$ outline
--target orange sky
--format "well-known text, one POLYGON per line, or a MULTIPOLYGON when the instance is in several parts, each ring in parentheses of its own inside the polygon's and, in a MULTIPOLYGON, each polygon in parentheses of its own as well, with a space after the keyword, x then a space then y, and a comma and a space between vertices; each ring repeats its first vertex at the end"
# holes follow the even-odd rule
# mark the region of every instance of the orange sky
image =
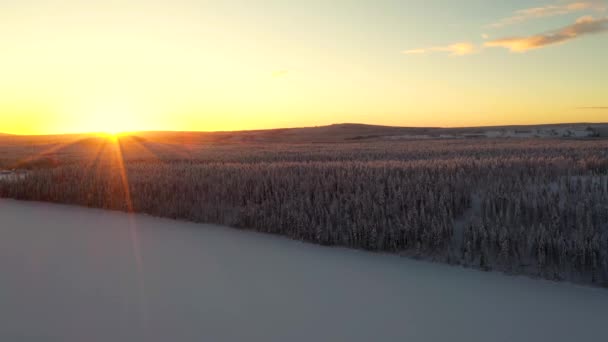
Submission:
POLYGON ((307 126, 347 122, 407 126, 466 126, 573 122, 608 122, 608 33, 606 1, 572 2, 536 2, 532 11, 528 1, 519 0, 501 4, 468 0, 456 3, 436 0, 382 1, 365 3, 316 1, 296 2, 270 0, 211 3, 184 0, 151 2, 138 0, 120 1, 37 0, 0 4, 0 43, 3 49, 0 66, 0 132, 27 134, 145 130, 231 130, 307 126))

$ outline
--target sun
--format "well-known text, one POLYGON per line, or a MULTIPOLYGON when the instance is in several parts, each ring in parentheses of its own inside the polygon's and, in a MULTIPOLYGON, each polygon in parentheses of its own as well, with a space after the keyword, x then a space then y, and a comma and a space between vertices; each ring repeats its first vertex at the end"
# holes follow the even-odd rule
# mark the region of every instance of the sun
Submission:
POLYGON ((116 139, 122 135, 122 132, 103 132, 101 134, 109 139, 116 139))
POLYGON ((125 134, 125 133, 137 130, 138 122, 136 121, 132 112, 123 110, 114 109, 112 110, 107 110, 99 114, 92 116, 90 123, 95 127, 95 131, 102 132, 111 136, 117 136, 125 134))
POLYGON ((115 143, 118 142, 119 138, 126 134, 123 132, 99 132, 94 134, 97 136, 105 139, 106 139, 115 143))
POLYGON ((127 135, 128 134, 128 130, 120 127, 99 127, 99 128, 96 133, 100 136, 115 139, 121 136, 127 135))

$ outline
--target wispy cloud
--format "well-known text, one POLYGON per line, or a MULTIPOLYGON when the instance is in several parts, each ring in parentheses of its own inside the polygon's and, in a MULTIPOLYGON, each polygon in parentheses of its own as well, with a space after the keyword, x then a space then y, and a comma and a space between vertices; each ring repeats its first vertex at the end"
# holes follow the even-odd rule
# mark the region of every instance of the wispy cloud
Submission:
POLYGON ((572 2, 572 3, 553 5, 549 5, 519 10, 513 13, 513 15, 502 19, 487 26, 489 27, 494 28, 499 28, 535 19, 563 15, 583 11, 606 11, 606 5, 599 2, 572 2))
POLYGON ((524 52, 532 49, 536 49, 555 44, 563 43, 567 41, 575 39, 585 35, 608 31, 608 17, 596 19, 590 16, 586 16, 580 18, 573 24, 551 32, 521 37, 510 37, 498 39, 486 42, 483 46, 490 47, 498 47, 505 48, 513 52, 524 52))
MULTIPOLYGON (((572 24, 559 29, 527 36, 515 36, 492 39, 488 33, 481 33, 481 38, 486 41, 479 46, 469 42, 459 42, 444 46, 436 46, 406 50, 401 53, 408 55, 424 55, 434 53, 446 53, 451 56, 465 56, 480 52, 485 48, 492 48, 496 47, 508 49, 512 52, 524 52, 529 50, 542 48, 551 45, 560 44, 587 35, 600 33, 608 31, 608 16, 596 18, 589 15, 581 17, 572 24)), ((532 19, 562 15, 583 11, 590 12, 604 12, 608 10, 608 4, 599 1, 572 2, 518 10, 511 16, 500 20, 488 26, 496 28, 524 22, 532 19)))
POLYGON ((460 42, 444 46, 440 46, 425 48, 420 48, 407 50, 402 52, 403 54, 410 55, 420 55, 432 53, 437 52, 443 52, 447 53, 451 56, 460 56, 469 55, 474 53, 478 50, 474 44, 467 42, 460 42))

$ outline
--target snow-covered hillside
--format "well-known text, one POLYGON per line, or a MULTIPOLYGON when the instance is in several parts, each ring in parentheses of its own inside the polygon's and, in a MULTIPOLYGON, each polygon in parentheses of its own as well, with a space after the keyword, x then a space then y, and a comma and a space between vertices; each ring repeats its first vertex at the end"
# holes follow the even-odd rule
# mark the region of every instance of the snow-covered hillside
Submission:
POLYGON ((362 341, 591 341, 604 339, 608 316, 608 290, 490 273, 338 248, 327 248, 291 241, 283 238, 209 225, 200 225, 136 215, 48 204, 0 200, 0 341, 362 341))

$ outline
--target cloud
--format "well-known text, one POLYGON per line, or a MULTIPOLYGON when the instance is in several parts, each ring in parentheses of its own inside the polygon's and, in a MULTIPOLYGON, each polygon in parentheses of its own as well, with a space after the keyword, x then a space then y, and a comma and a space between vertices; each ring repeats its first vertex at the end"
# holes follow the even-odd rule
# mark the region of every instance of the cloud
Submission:
POLYGON ((513 52, 524 52, 532 49, 536 49, 555 44, 563 43, 567 41, 575 39, 585 35, 599 33, 608 31, 608 17, 596 19, 590 16, 586 16, 580 18, 573 24, 551 32, 523 37, 510 37, 498 39, 486 42, 483 46, 490 47, 500 47, 505 48, 513 52))
POLYGON ((590 107, 579 107, 576 109, 587 110, 608 110, 608 106, 594 106, 590 107))
POLYGON ((572 3, 557 5, 548 5, 541 7, 530 8, 516 11, 512 16, 502 19, 487 26, 489 27, 494 28, 499 28, 519 23, 526 21, 540 18, 558 16, 583 11, 593 11, 600 12, 606 10, 606 6, 599 2, 572 2, 572 3))
POLYGON ((435 52, 447 52, 451 56, 460 56, 469 55, 474 53, 478 50, 474 44, 467 42, 460 42, 445 46, 439 46, 427 48, 420 48, 403 51, 403 54, 412 55, 418 55, 427 54, 435 52))

